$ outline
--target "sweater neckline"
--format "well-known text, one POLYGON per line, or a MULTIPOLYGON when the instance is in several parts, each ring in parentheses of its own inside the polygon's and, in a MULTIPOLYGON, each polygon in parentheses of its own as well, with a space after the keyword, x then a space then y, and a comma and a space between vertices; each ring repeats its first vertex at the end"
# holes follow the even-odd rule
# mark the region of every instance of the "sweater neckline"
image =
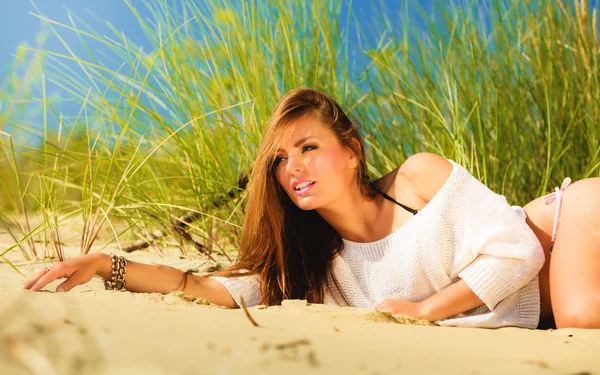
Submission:
POLYGON ((404 230, 408 226, 413 222, 419 218, 417 217, 423 216, 425 212, 429 210, 432 203, 436 203, 445 192, 448 188, 449 184, 455 177, 458 172, 458 164, 452 160, 446 159, 452 164, 453 168, 449 176, 441 188, 423 208, 419 210, 417 214, 412 216, 408 221, 388 235, 380 239, 374 241, 368 242, 357 242, 341 238, 345 246, 349 245, 355 247, 368 246, 377 245, 393 237, 404 230))

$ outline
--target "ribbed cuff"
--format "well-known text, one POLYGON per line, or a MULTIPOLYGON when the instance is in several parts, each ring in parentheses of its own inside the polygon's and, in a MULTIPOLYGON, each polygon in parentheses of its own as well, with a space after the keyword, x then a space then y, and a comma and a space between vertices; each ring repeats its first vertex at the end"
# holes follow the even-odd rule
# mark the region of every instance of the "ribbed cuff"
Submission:
POLYGON ((520 288, 518 275, 524 273, 514 272, 527 266, 523 260, 499 258, 485 254, 478 256, 474 261, 458 274, 481 300, 485 303, 488 308, 492 311, 501 300, 520 288))
POLYGON ((534 279, 529 284, 522 288, 519 292, 520 293, 518 303, 518 313, 517 320, 520 327, 536 329, 539 323, 541 308, 539 281, 539 277, 537 274, 534 279))
POLYGON ((247 308, 252 307, 259 304, 261 300, 261 296, 256 281, 255 275, 250 276, 233 277, 213 276, 209 276, 209 278, 219 281, 228 291, 240 309, 242 307, 241 300, 241 296, 244 296, 244 301, 247 308))

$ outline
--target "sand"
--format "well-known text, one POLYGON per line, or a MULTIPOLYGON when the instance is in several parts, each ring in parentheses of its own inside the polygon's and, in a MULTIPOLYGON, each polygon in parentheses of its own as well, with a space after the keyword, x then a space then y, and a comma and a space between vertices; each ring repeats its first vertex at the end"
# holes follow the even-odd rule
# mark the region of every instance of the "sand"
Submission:
MULTIPOLYGON (((229 310, 175 293, 166 295, 104 290, 102 281, 97 278, 66 293, 53 292, 61 281, 52 283, 39 293, 20 289, 26 279, 0 260, 0 374, 286 374, 389 374, 393 373, 462 374, 500 374, 513 373, 542 374, 600 374, 600 330, 565 329, 542 331, 509 327, 496 330, 419 325, 419 321, 380 313, 373 309, 334 307, 297 300, 284 301, 281 306, 255 306, 247 310, 259 326, 254 326, 242 309, 229 310)), ((182 259, 173 251, 162 257, 151 251, 136 251, 124 256, 135 261, 165 264, 182 269, 197 268, 202 272, 215 264, 202 258, 182 259)), ((46 266, 49 262, 26 262, 16 250, 7 257, 28 277, 46 266)), ((217 261, 227 265, 226 258, 213 254, 217 261)), ((77 248, 68 248, 67 255, 77 255, 77 248)))

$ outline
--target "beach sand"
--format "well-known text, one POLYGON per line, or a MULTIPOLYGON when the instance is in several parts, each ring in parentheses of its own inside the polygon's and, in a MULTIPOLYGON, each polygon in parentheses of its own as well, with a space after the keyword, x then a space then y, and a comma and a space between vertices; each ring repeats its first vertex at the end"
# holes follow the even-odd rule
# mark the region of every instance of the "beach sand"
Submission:
MULTIPOLYGON (((0 260, 0 374, 286 374, 367 374, 416 373, 439 374, 600 374, 600 330, 567 329, 540 331, 510 327, 496 330, 416 325, 415 321, 398 319, 367 308, 334 307, 297 300, 284 301, 281 306, 257 306, 247 309, 259 327, 253 325, 242 309, 232 310, 204 304, 176 293, 166 295, 105 290, 101 280, 97 278, 66 293, 54 293, 61 281, 52 282, 41 292, 33 292, 20 288, 26 279, 0 260)), ((151 251, 136 251, 124 256, 134 261, 169 265, 184 270, 197 267, 202 275, 214 262, 204 259, 183 259, 175 252, 162 257, 151 251)), ((7 256, 27 278, 46 266, 49 262, 27 262, 16 250, 7 256)), ((228 265, 227 258, 213 254, 217 262, 228 265)), ((67 248, 68 256, 78 255, 78 248, 67 248)))

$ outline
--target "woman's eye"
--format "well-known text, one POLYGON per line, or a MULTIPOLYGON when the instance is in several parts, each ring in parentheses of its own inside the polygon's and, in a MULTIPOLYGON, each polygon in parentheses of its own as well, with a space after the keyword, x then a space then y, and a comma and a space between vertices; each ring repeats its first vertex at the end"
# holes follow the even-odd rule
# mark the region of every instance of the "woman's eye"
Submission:
MULTIPOLYGON (((302 152, 306 151, 311 150, 317 149, 318 147, 314 145, 307 145, 302 148, 302 152)), ((286 159, 286 157, 280 156, 275 158, 273 163, 276 166, 282 161, 286 159)))

